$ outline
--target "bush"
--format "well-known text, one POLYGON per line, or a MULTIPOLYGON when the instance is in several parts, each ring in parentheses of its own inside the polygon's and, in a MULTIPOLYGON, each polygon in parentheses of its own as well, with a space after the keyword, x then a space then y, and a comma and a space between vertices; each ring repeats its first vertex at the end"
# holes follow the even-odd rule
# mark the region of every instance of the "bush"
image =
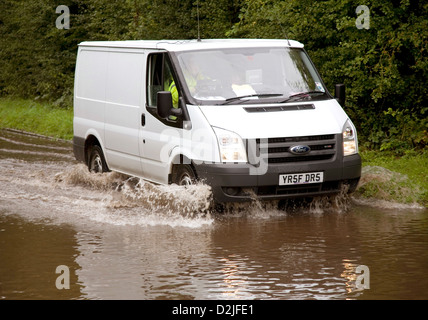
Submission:
POLYGON ((427 38, 428 32, 427 3, 412 1, 391 2, 387 1, 371 1, 368 5, 370 12, 370 29, 360 29, 356 27, 358 1, 347 0, 333 1, 280 1, 255 0, 246 2, 243 8, 240 21, 227 33, 231 36, 248 37, 287 37, 302 41, 331 92, 335 83, 345 83, 347 87, 347 104, 345 108, 357 127, 362 145, 369 148, 390 150, 396 148, 425 148, 427 141, 427 78, 427 38))
POLYGON ((24 0, 3 0, 0 5, 0 96, 13 95, 26 98, 38 97, 60 107, 72 107, 74 71, 78 43, 82 41, 100 40, 197 38, 198 32, 198 12, 200 19, 200 33, 203 38, 237 37, 242 38, 290 38, 302 42, 319 70, 328 88, 332 91, 336 83, 345 83, 347 87, 347 102, 345 109, 357 127, 361 146, 372 149, 391 150, 405 148, 426 148, 428 138, 427 109, 428 102, 427 75, 428 3, 414 0, 392 1, 370 1, 366 3, 370 11, 370 24, 368 29, 357 29, 356 22, 359 17, 355 10, 361 3, 355 0, 324 1, 292 0, 288 1, 256 0, 213 1, 173 0, 156 1, 140 0, 111 1, 107 0, 66 0, 62 2, 71 9, 71 29, 59 31, 55 26, 57 1, 51 0, 28 1, 24 0))

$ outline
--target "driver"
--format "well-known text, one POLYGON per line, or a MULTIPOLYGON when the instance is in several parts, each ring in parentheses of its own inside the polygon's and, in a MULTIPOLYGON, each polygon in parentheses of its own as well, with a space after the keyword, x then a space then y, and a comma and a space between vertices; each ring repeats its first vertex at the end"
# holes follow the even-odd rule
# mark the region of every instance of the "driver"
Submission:
POLYGON ((200 67, 196 60, 193 56, 190 56, 188 60, 185 65, 186 65, 186 67, 183 71, 185 79, 186 82, 188 87, 191 94, 192 96, 196 92, 196 88, 198 81, 205 79, 201 72, 200 67))

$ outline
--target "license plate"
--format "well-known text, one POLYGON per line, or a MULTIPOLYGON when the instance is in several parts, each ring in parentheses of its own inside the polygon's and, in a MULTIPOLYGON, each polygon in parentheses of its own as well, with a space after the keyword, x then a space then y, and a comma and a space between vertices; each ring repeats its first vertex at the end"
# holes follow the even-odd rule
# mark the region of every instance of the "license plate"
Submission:
POLYGON ((299 173, 287 174, 283 174, 279 176, 279 185, 291 185, 306 184, 319 183, 323 182, 323 172, 311 172, 309 173, 299 173))

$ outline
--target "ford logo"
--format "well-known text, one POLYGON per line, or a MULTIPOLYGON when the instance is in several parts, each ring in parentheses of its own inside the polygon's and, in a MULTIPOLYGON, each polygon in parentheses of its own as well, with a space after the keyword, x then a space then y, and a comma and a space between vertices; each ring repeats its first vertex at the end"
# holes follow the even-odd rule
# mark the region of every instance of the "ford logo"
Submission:
POLYGON ((309 153, 311 150, 309 146, 303 145, 296 145, 298 146, 294 146, 290 147, 289 151, 293 154, 299 155, 303 155, 309 153))

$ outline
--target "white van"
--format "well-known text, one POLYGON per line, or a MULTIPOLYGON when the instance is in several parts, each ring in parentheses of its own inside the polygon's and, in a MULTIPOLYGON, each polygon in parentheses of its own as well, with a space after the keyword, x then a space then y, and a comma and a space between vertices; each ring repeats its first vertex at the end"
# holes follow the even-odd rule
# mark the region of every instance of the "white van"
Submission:
POLYGON ((79 45, 75 78, 74 103, 74 152, 76 159, 85 162, 93 173, 112 170, 160 184, 189 184, 200 180, 211 186, 214 198, 217 202, 245 201, 255 196, 260 199, 280 199, 294 197, 308 197, 339 193, 345 185, 354 192, 361 174, 361 160, 359 156, 356 129, 342 108, 344 97, 344 86, 336 86, 335 98, 329 93, 301 43, 290 40, 277 40, 230 39, 216 40, 84 42, 79 45))

